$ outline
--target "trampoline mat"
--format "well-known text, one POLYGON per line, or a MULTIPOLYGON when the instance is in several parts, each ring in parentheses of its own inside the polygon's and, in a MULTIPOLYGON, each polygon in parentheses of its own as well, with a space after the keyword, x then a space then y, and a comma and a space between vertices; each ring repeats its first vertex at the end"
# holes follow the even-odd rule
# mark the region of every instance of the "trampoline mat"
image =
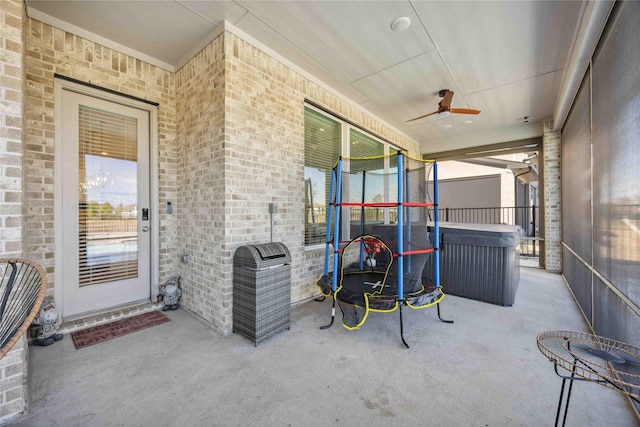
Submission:
MULTIPOLYGON (((386 282, 383 287, 384 279, 384 272, 372 271, 355 271, 346 273, 342 281, 342 287, 336 294, 336 299, 340 302, 365 308, 367 304, 365 300, 365 294, 368 299, 368 306, 370 309, 382 311, 391 310, 395 310, 398 301, 397 282, 388 276, 386 282)), ((421 283, 418 289, 407 290, 405 293, 405 299, 409 305, 422 306, 435 302, 443 296, 441 289, 431 285, 423 286, 421 283)))

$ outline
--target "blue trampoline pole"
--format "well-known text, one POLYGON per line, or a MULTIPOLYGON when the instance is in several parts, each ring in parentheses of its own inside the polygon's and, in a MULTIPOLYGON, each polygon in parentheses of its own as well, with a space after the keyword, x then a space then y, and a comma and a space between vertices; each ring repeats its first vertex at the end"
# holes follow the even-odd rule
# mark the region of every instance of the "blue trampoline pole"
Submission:
POLYGON ((398 152, 397 166, 398 170, 398 218, 397 222, 398 228, 397 236, 398 260, 397 274, 398 274, 397 295, 400 319, 400 333, 402 342, 407 349, 409 346, 404 338, 403 321, 403 306, 406 302, 404 296, 404 291, 403 287, 404 283, 404 267, 403 254, 404 250, 403 235, 403 187, 404 173, 403 156, 402 152, 398 152))
MULTIPOLYGON (((440 245, 439 238, 438 193, 438 182, 437 163, 433 162, 434 180, 434 234, 434 282, 436 289, 440 287, 440 253, 439 249, 440 245)), ((440 312, 440 304, 439 301, 436 305, 438 318, 445 323, 454 323, 454 321, 442 319, 440 312)))
POLYGON ((398 198, 397 217, 398 215, 397 224, 398 225, 397 232, 398 268, 397 266, 398 278, 398 298, 400 301, 404 301, 403 278, 404 274, 403 255, 403 181, 404 177, 403 158, 402 152, 398 152, 397 166, 398 170, 398 181, 397 186, 398 198))
POLYGON ((341 199, 342 177, 342 158, 340 158, 337 163, 336 178, 336 206, 334 232, 334 254, 333 265, 334 267, 333 272, 332 291, 335 293, 337 289, 338 263, 340 240, 339 238, 340 234, 340 218, 342 198, 341 199))
MULTIPOLYGON (((406 213, 407 215, 407 237, 409 244, 408 250, 412 250, 411 243, 412 239, 411 226, 411 209, 409 206, 406 213)), ((409 170, 407 165, 406 178, 405 195, 403 200, 407 202, 412 202, 410 192, 410 179, 409 181, 410 175, 409 170)), ((407 259, 407 273, 411 275, 411 255, 407 259)))
POLYGON ((437 163, 433 162, 434 182, 434 251, 434 283, 436 287, 440 287, 440 264, 439 259, 440 255, 439 250, 439 225, 438 202, 438 172, 437 163))
POLYGON ((334 175, 335 170, 332 169, 330 179, 330 191, 329 204, 327 208, 326 235, 325 259, 324 266, 324 275, 328 275, 329 253, 329 247, 331 243, 331 229, 332 211, 332 207, 331 203, 334 199, 334 193, 335 173, 334 175))
POLYGON ((320 329, 327 329, 333 325, 335 317, 335 312, 336 298, 335 294, 337 289, 338 265, 339 249, 340 244, 339 235, 340 211, 341 207, 341 182, 342 160, 341 157, 336 164, 336 176, 335 218, 333 246, 334 246, 333 272, 332 277, 332 309, 331 320, 329 324, 324 326, 321 326, 320 329))

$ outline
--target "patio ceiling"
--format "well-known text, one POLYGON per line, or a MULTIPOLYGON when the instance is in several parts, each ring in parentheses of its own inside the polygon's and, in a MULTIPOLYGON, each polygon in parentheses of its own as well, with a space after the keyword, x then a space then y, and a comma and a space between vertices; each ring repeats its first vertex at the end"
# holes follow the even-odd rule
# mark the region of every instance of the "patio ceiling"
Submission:
POLYGON ((553 119, 555 128, 562 125, 590 56, 612 6, 611 1, 509 1, 487 2, 421 1, 204 1, 182 0, 146 1, 46 1, 26 0, 29 16, 174 71, 178 69, 224 28, 242 35, 290 62, 345 95, 354 103, 419 142, 423 153, 460 149, 536 137, 543 134, 543 121, 553 119), (451 107, 482 110, 479 115, 433 116, 407 123, 409 119, 435 111, 439 101, 438 92, 443 88, 456 92, 451 107), (400 17, 409 17, 410 25, 405 31, 393 32, 390 23, 400 17))

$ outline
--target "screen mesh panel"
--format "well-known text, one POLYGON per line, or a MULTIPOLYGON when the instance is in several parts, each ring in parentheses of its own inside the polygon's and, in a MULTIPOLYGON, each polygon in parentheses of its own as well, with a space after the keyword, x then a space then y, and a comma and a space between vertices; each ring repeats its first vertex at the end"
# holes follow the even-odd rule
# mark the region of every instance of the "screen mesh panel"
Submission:
POLYGON ((592 313, 591 270, 570 252, 565 248, 563 248, 563 273, 575 297, 588 320, 591 324, 593 322, 592 313))
POLYGON ((563 130, 562 143, 563 243, 580 256, 581 260, 565 248, 563 252, 563 273, 595 333, 635 345, 640 343, 640 207, 640 152, 638 142, 640 138, 640 81, 637 70, 640 70, 640 34, 637 30, 637 24, 640 20, 640 2, 617 2, 593 57, 590 72, 583 82, 563 130), (588 225, 588 182, 589 170, 591 179, 592 230, 588 225), (589 239, 592 239, 592 257, 589 256, 589 239), (591 137, 591 151, 586 142, 591 137))
POLYGON ((630 343, 640 343, 640 322, 637 317, 622 300, 618 297, 596 276, 594 279, 594 310, 597 315, 594 318, 594 327, 599 331, 598 333, 604 336, 630 343))
POLYGON ((593 59, 592 94, 593 101, 592 128, 593 147, 594 267, 621 292, 636 304, 640 306, 640 283, 638 279, 640 272, 640 192, 637 187, 640 182, 640 80, 637 75, 640 68, 640 33, 637 26, 640 21, 640 2, 622 2, 616 6, 593 59))
POLYGON ((591 145, 590 122, 590 79, 588 73, 583 81, 566 122, 562 134, 562 187, 570 191, 562 191, 562 237, 564 242, 583 259, 591 263, 592 253, 591 196, 591 145))
MULTIPOLYGON (((594 316, 593 325, 598 334, 604 336, 634 345, 640 344, 640 318, 604 283, 598 277, 594 277, 593 289, 594 301, 594 316)), ((638 376, 640 373, 640 365, 626 363, 628 364, 615 364, 616 369, 638 376)), ((640 411, 640 403, 634 402, 633 403, 640 411)), ((637 379, 632 382, 637 383, 637 379)))

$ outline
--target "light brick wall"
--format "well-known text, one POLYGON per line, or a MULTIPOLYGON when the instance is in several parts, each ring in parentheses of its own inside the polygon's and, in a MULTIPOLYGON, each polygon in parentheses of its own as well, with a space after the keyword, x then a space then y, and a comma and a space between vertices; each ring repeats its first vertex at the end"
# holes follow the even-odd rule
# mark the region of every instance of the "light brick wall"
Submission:
POLYGON ((292 254, 292 301, 297 302, 318 294, 314 282, 322 274, 324 250, 304 250, 304 102, 306 97, 408 150, 411 155, 418 156, 419 148, 416 143, 370 117, 329 91, 235 35, 225 32, 176 74, 176 84, 178 119, 178 135, 181 163, 180 186, 180 221, 181 251, 191 256, 192 262, 182 268, 186 283, 183 299, 186 306, 227 333, 232 330, 232 302, 233 254, 239 246, 268 242, 270 238, 270 224, 269 203, 277 203, 279 211, 274 216, 273 240, 286 244, 292 254))
MULTIPOLYGON (((0 0, 0 257, 22 257, 23 213, 23 174, 24 84, 23 27, 25 20, 22 0, 0 0)), ((27 405, 26 394, 27 357, 28 349, 25 336, 0 361, 0 426, 23 412, 27 405)))
POLYGON ((15 418, 27 408, 27 390, 28 392, 27 380, 28 362, 27 364, 28 352, 27 336, 24 335, 15 345, 12 350, 5 355, 0 361, 0 426, 14 418, 15 418))
POLYGON ((549 126, 545 123, 545 131, 543 135, 543 149, 544 157, 543 161, 544 175, 544 188, 543 188, 545 232, 545 267, 547 271, 557 273, 562 273, 562 250, 561 241, 562 237, 561 208, 561 172, 560 168, 561 160, 561 137, 560 132, 554 132, 547 130, 549 126))
POLYGON ((230 178, 227 194, 237 195, 228 199, 228 233, 225 247, 231 253, 244 244, 262 243, 270 241, 270 224, 269 203, 278 203, 278 213, 274 215, 273 240, 286 244, 292 256, 292 301, 298 301, 312 296, 312 291, 301 278, 301 272, 310 267, 305 257, 304 238, 304 111, 305 85, 308 89, 311 83, 275 59, 234 35, 225 32, 225 43, 229 73, 227 77, 227 126, 225 130, 228 147, 227 168, 230 178))
POLYGON ((180 253, 189 255, 191 259, 189 263, 182 266, 183 286, 182 304, 189 309, 220 328, 229 323, 230 309, 230 268, 228 260, 231 255, 224 252, 225 220, 225 155, 224 133, 225 119, 224 110, 225 66, 222 40, 218 38, 205 48, 176 74, 176 100, 178 115, 177 133, 179 166, 179 195, 177 209, 179 224, 179 241, 180 253))
POLYGON ((21 0, 1 0, 0 5, 0 166, 0 257, 18 257, 22 256, 23 174, 23 111, 24 89, 23 46, 23 5, 21 0))
POLYGON ((50 287, 55 286, 53 273, 55 261, 54 246, 54 150, 55 146, 54 111, 54 72, 62 75, 158 103, 159 191, 160 204, 158 213, 160 220, 160 280, 177 270, 177 220, 175 215, 167 215, 164 202, 177 199, 177 153, 175 145, 175 99, 174 74, 113 50, 29 18, 25 35, 27 87, 26 117, 27 131, 25 137, 26 182, 25 257, 42 265, 47 270, 50 287))

